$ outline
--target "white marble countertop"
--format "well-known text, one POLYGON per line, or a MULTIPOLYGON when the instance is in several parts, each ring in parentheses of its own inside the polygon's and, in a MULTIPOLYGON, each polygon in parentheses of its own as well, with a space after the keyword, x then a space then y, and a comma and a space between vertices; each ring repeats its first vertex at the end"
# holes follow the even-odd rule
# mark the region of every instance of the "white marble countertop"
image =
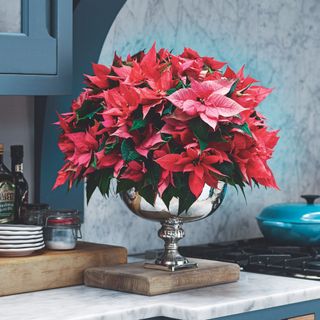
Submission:
POLYGON ((0 297, 0 320, 54 320, 58 319, 69 320, 115 320, 120 319, 133 320, 159 316, 164 316, 181 319, 191 320, 215 318, 240 313, 320 298, 320 281, 306 280, 242 272, 239 282, 181 292, 149 297, 101 289, 79 286, 28 293, 4 297, 0 297))

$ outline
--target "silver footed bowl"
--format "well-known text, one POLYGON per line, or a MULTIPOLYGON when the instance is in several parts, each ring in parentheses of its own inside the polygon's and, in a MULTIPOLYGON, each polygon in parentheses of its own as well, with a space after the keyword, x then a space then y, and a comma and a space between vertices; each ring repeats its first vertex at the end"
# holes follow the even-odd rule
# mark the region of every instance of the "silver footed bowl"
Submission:
POLYGON ((158 233, 159 237, 165 241, 165 247, 162 256, 155 261, 155 264, 146 264, 145 267, 175 271, 182 268, 190 268, 198 266, 190 261, 186 258, 180 255, 178 251, 178 241, 184 237, 184 231, 182 228, 182 223, 191 222, 203 219, 209 216, 215 212, 221 204, 224 198, 226 191, 226 184, 223 182, 218 182, 218 188, 214 189, 206 185, 205 186, 200 196, 192 205, 188 210, 178 214, 179 198, 172 198, 168 208, 160 196, 157 195, 154 205, 150 204, 133 188, 121 194, 122 199, 130 210, 138 216, 146 219, 160 222, 162 226, 158 233))

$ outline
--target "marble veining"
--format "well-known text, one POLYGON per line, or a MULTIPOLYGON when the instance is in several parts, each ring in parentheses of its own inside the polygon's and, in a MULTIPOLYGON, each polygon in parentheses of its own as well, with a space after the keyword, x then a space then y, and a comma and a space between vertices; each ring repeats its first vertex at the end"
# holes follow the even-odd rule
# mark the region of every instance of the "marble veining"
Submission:
MULTIPOLYGON (((110 64, 115 50, 123 56, 151 46, 156 40, 158 47, 174 48, 174 52, 180 52, 184 46, 194 48, 204 55, 209 55, 228 62, 236 70, 246 63, 247 71, 265 85, 274 88, 273 94, 261 105, 261 109, 268 118, 271 127, 280 129, 280 141, 270 165, 273 169, 281 191, 259 189, 247 190, 247 204, 241 194, 230 188, 222 206, 211 218, 185 226, 187 237, 180 243, 191 244, 256 237, 260 235, 255 218, 262 208, 273 203, 299 200, 299 195, 305 193, 319 193, 320 167, 319 155, 320 145, 319 107, 320 99, 320 86, 318 78, 320 71, 320 25, 318 21, 320 10, 320 2, 316 0, 204 0, 200 1, 186 0, 152 0, 146 1, 128 0, 115 20, 106 39, 98 62, 110 64)), ((118 198, 105 199, 96 192, 85 212, 84 236, 86 240, 125 245, 133 253, 163 246, 156 236, 157 224, 143 220, 129 213, 118 198)))
POLYGON ((54 320, 58 319, 69 320, 136 320, 159 316, 163 316, 187 320, 197 320, 212 319, 224 316, 268 308, 316 299, 320 297, 320 283, 316 281, 273 276, 242 272, 238 282, 182 292, 149 297, 81 286, 49 290, 4 297, 0 297, 0 320, 54 320))

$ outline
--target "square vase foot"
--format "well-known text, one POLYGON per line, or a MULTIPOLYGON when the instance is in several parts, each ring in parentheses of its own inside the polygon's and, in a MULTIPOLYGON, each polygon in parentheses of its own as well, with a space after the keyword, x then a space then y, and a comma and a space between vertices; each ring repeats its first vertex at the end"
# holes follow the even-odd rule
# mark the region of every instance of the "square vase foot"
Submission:
POLYGON ((188 259, 185 260, 183 264, 173 265, 165 265, 154 263, 144 263, 144 268, 148 269, 152 269, 166 271, 173 272, 185 269, 196 268, 198 267, 198 264, 194 262, 190 261, 190 263, 188 259))
POLYGON ((239 279, 240 269, 237 264, 216 261, 197 259, 193 259, 193 263, 197 264, 199 268, 185 268, 175 272, 164 272, 161 270, 145 268, 143 262, 132 263, 128 264, 94 268, 90 268, 85 271, 84 280, 85 285, 89 286, 102 288, 151 296, 167 293, 210 286, 225 283, 235 282, 239 279))

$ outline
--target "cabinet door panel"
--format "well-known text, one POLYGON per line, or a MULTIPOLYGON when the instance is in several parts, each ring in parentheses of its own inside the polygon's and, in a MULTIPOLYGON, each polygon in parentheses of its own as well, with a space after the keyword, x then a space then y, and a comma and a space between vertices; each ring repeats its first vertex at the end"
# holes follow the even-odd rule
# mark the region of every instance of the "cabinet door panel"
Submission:
POLYGON ((20 0, 0 0, 0 33, 20 33, 22 28, 21 9, 22 5, 22 1, 20 0))
POLYGON ((72 5, 73 0, 21 0, 21 33, 7 32, 0 33, 0 95, 55 95, 70 94, 72 86, 72 5))
POLYGON ((57 41, 49 33, 48 27, 50 26, 51 16, 51 0, 22 0, 21 15, 21 20, 23 21, 21 33, 0 33, 0 73, 5 74, 56 74, 57 68, 57 51, 56 53, 57 41))

